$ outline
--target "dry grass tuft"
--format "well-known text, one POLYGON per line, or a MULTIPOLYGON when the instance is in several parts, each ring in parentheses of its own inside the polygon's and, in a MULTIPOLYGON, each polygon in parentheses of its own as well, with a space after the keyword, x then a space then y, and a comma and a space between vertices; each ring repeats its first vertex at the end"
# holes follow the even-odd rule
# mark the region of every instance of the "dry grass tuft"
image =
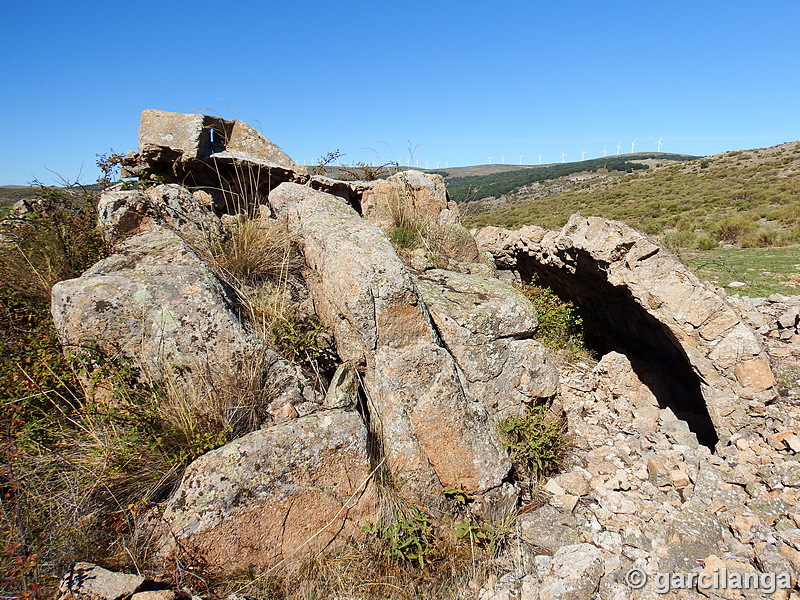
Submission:
POLYGON ((211 243, 210 247, 200 250, 203 255, 222 276, 225 281, 237 289, 267 281, 278 282, 299 271, 301 263, 297 250, 293 245, 285 225, 268 219, 252 219, 240 213, 227 228, 227 234, 224 239, 211 243))
POLYGON ((324 553, 310 559, 264 573, 249 572, 218 582, 214 591, 217 596, 224 597, 233 592, 252 597, 286 600, 320 600, 332 598, 349 598, 363 600, 409 600, 421 598, 434 598, 444 600, 461 600, 466 589, 475 593, 489 580, 499 574, 498 562, 481 550, 475 555, 467 545, 441 540, 424 570, 395 558, 386 557, 383 543, 371 539, 339 553, 324 553))

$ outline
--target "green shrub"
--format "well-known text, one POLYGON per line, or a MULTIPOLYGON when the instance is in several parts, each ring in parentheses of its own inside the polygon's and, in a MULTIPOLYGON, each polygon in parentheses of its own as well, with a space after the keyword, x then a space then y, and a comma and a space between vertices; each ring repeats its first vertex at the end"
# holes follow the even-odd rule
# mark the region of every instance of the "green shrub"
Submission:
POLYGON ((735 244, 740 242, 740 238, 754 231, 758 226, 746 217, 736 216, 738 217, 725 217, 717 226, 714 235, 719 241, 727 243, 735 244))
POLYGON ((718 246, 717 242, 712 238, 705 234, 701 234, 696 237, 694 248, 700 250, 711 250, 717 248, 718 246))
POLYGON ((565 351, 569 356, 577 357, 585 350, 583 332, 583 320, 572 303, 563 300, 549 288, 539 285, 533 282, 517 286, 520 290, 532 303, 537 313, 538 323, 536 337, 544 346, 565 351))
POLYGON ((551 474, 556 471, 565 451, 565 431, 566 425, 563 420, 543 406, 532 406, 524 415, 508 417, 499 424, 499 433, 504 446, 510 453, 517 467, 532 477, 551 474))
POLYGON ((756 230, 749 231, 741 236, 740 241, 741 246, 747 248, 770 247, 779 245, 780 233, 778 230, 759 226, 756 230))
POLYGON ((401 248, 410 250, 418 247, 420 242, 419 233, 413 229, 411 229, 404 227, 394 227, 389 234, 390 241, 396 246, 401 248))
POLYGON ((386 555, 390 557, 396 557, 403 560, 416 562, 420 568, 424 569, 426 558, 434 549, 434 532, 428 516, 416 506, 412 505, 407 511, 399 510, 395 512, 395 522, 384 526, 380 521, 376 524, 363 525, 361 529, 386 541, 388 545, 386 555))

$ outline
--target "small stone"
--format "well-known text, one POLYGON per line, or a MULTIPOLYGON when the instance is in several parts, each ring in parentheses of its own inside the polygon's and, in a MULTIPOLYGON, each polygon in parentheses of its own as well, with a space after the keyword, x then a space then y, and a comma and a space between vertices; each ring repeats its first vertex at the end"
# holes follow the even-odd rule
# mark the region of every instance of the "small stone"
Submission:
POLYGON ((680 489, 686 488, 690 483, 690 479, 688 475, 685 470, 677 469, 670 472, 670 477, 672 485, 677 488, 680 489))
POLYGON ((764 498, 754 498, 747 502, 747 507, 755 513, 759 515, 765 520, 773 522, 782 516, 786 515, 788 511, 788 507, 783 501, 778 498, 762 499, 764 498))
POLYGON ((592 543, 600 548, 608 551, 618 556, 622 551, 622 537, 619 533, 610 531, 602 531, 592 535, 592 543))
POLYGON ((543 489, 554 496, 560 496, 566 494, 566 491, 561 487, 554 477, 553 479, 551 479, 545 484, 543 489))
POLYGON ((536 572, 540 579, 544 577, 552 559, 552 557, 547 555, 537 555, 533 557, 533 561, 536 572))
POLYGON ((647 468, 650 482, 657 487, 665 486, 670 484, 670 471, 661 459, 655 456, 651 456, 647 462, 647 468))
POLYGON ((531 512, 521 514, 518 519, 518 524, 521 537, 527 544, 553 551, 559 547, 577 541, 578 521, 574 515, 565 512, 549 504, 546 504, 531 512))
POLYGON ((711 555, 704 560, 702 572, 711 580, 715 574, 726 573, 727 579, 718 588, 712 590, 708 589, 701 589, 702 593, 710 595, 728 600, 735 600, 748 597, 742 595, 739 587, 727 587, 733 573, 738 573, 743 578, 748 575, 759 575, 758 571, 748 563, 731 560, 721 560, 717 555, 711 555))
POLYGON ((759 528, 761 524, 760 520, 754 514, 740 514, 735 516, 733 520, 729 524, 730 527, 737 539, 743 543, 751 543, 753 538, 753 530, 759 528))
POLYGON ((74 597, 84 597, 93 600, 120 600, 132 596, 142 587, 146 580, 143 576, 113 572, 93 564, 85 562, 79 562, 74 565, 63 578, 59 586, 59 591, 63 594, 68 594, 74 597))
POLYGON ((800 437, 793 433, 791 433, 784 438, 785 442, 794 453, 800 453, 800 437))
POLYGON ((133 595, 130 600, 174 600, 176 597, 176 593, 171 590, 156 590, 150 591, 140 592, 133 595))
POLYGON ((732 485, 725 482, 720 471, 709 465, 702 465, 698 473, 694 488, 693 499, 697 499, 705 503, 710 503, 713 501, 721 501, 728 510, 742 506, 747 497, 744 491, 737 486, 732 485))
POLYGON ((278 423, 298 418, 299 414, 295 408, 291 403, 286 403, 279 409, 275 413, 275 422, 278 423))
POLYGON ((580 497, 568 494, 562 494, 560 495, 554 495, 551 499, 551 504, 568 512, 572 512, 579 501, 580 497))
POLYGON ((587 474, 581 471, 574 470, 563 474, 562 474, 554 478, 562 489, 567 493, 576 496, 583 496, 588 494, 590 488, 587 479, 587 474))
POLYGON ((692 501, 684 504, 669 524, 667 531, 668 552, 669 556, 663 566, 665 570, 690 570, 695 567, 696 562, 718 551, 728 529, 718 518, 706 512, 703 505, 696 501, 692 501))
POLYGON ((785 329, 790 328, 794 328, 798 321, 800 311, 796 307, 788 310, 784 313, 777 319, 777 323, 780 328, 785 329))
POLYGON ((745 490, 751 498, 756 498, 762 496, 766 493, 766 488, 763 486, 755 482, 751 482, 745 485, 745 490))

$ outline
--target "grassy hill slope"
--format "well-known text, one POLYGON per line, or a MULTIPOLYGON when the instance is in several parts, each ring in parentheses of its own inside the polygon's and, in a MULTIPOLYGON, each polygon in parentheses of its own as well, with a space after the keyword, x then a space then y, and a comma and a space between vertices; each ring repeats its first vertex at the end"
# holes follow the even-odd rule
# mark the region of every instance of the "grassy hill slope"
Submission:
POLYGON ((638 153, 618 156, 612 156, 576 162, 520 167, 483 174, 470 174, 465 176, 455 169, 439 172, 445 176, 450 197, 458 202, 479 200, 490 197, 498 197, 525 186, 546 181, 583 173, 612 172, 623 173, 647 169, 649 161, 666 162, 689 160, 697 157, 662 153, 638 153))
POLYGON ((470 227, 493 225, 515 228, 530 224, 551 228, 561 227, 572 213, 616 219, 656 236, 673 248, 710 249, 724 243, 747 247, 765 247, 800 243, 800 141, 774 147, 731 152, 630 173, 618 178, 585 183, 582 188, 549 195, 508 207, 478 214, 470 214, 470 204, 461 207, 468 215, 464 223, 470 227))

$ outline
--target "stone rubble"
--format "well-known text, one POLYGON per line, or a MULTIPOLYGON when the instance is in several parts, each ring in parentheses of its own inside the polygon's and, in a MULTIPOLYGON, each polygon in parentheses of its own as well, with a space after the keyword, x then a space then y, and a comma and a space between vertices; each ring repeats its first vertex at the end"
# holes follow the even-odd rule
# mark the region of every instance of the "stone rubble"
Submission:
MULTIPOLYGON (((800 396, 786 394, 765 405, 751 405, 749 423, 715 451, 698 443, 695 433, 668 408, 659 407, 654 396, 646 392, 626 357, 612 352, 596 363, 586 358, 561 370, 559 407, 566 412, 574 451, 565 470, 541 485, 545 505, 519 515, 518 535, 529 550, 526 565, 515 577, 499 578, 504 582, 482 592, 481 600, 508 598, 527 600, 553 596, 550 580, 536 570, 548 557, 573 544, 590 544, 598 549, 603 559, 603 574, 591 596, 569 596, 606 599, 705 598, 762 598, 732 589, 711 591, 692 586, 665 596, 657 592, 656 574, 666 572, 687 573, 725 569, 757 573, 788 573, 795 587, 800 573, 800 446, 795 433, 800 425, 800 396), (648 575, 647 586, 633 590, 624 577, 634 567, 648 575)), ((775 598, 799 598, 795 590, 776 593, 775 598)))

